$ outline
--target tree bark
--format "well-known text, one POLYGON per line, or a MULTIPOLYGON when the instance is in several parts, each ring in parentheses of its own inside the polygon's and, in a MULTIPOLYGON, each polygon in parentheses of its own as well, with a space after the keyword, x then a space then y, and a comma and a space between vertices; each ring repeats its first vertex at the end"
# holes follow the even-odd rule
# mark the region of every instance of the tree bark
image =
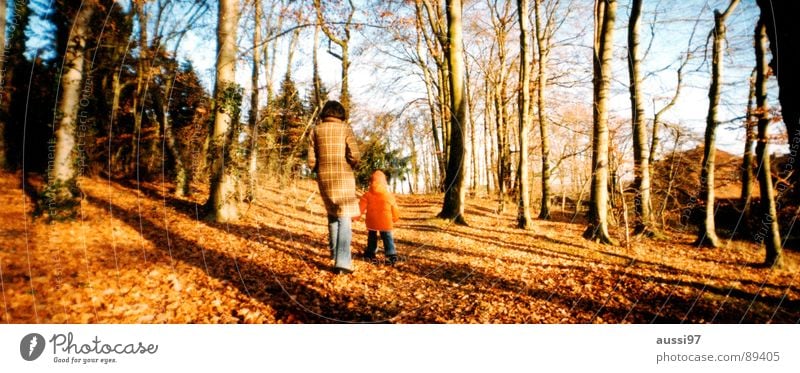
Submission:
POLYGON ((79 113, 84 72, 85 50, 89 36, 89 23, 95 7, 90 4, 84 4, 74 20, 73 29, 68 40, 61 77, 61 95, 58 102, 58 113, 60 114, 56 123, 53 166, 48 175, 48 187, 49 197, 53 200, 46 202, 67 207, 70 201, 75 197, 74 193, 77 188, 77 173, 76 166, 79 149, 76 149, 76 133, 79 123, 79 113))
POLYGON ((755 177, 753 167, 755 155, 753 149, 753 145, 757 136, 756 129, 758 124, 753 122, 755 111, 754 107, 756 78, 756 71, 754 68, 753 75, 750 80, 750 87, 745 122, 744 120, 745 134, 745 140, 741 178, 742 185, 740 199, 743 216, 746 222, 749 222, 751 209, 752 191, 752 182, 755 177))
POLYGON ((793 1, 755 0, 761 10, 761 18, 767 27, 767 35, 773 58, 770 64, 772 71, 777 78, 779 89, 779 99, 781 106, 781 117, 786 126, 789 142, 789 164, 782 171, 782 176, 788 178, 789 184, 789 191, 779 188, 780 193, 789 192, 795 200, 800 193, 800 118, 800 105, 796 104, 800 101, 800 72, 797 67, 800 63, 800 58, 797 53, 792 52, 793 44, 800 36, 800 30, 797 26, 797 14, 800 14, 800 2, 793 1))
MULTIPOLYGON (((420 59, 419 63, 423 73, 427 96, 427 101, 431 115, 431 131, 434 149, 434 154, 440 175, 444 174, 445 168, 445 161, 442 150, 438 133, 436 117, 436 101, 434 96, 432 75, 426 64, 421 60, 422 52, 421 44, 418 38, 417 49, 420 59)), ((419 28, 417 28, 419 32, 423 31, 419 28)))
POLYGON ((356 9, 352 0, 348 0, 350 11, 343 27, 344 33, 344 38, 338 38, 328 26, 323 15, 320 0, 314 0, 314 3, 318 21, 323 31, 330 40, 341 47, 342 51, 341 55, 337 56, 341 62, 341 92, 339 101, 344 107, 346 112, 350 113, 351 107, 349 88, 349 68, 350 64, 349 57, 349 44, 351 37, 351 23, 356 9))
POLYGON ((133 116, 134 122, 133 134, 131 142, 131 158, 129 162, 128 171, 134 170, 137 178, 141 169, 140 166, 141 157, 140 152, 140 145, 145 102, 145 97, 149 84, 149 67, 148 63, 149 53, 147 31, 147 26, 148 22, 145 7, 146 0, 136 0, 134 6, 139 25, 139 55, 137 61, 137 83, 135 92, 132 101, 133 116))
POLYGON ((696 242, 697 246, 720 247, 720 241, 715 231, 714 208, 715 203, 714 188, 715 184, 714 178, 716 147, 715 143, 716 129, 719 122, 718 117, 718 109, 720 98, 720 90, 722 85, 723 61, 723 45, 726 35, 726 28, 725 21, 738 4, 739 0, 732 0, 724 14, 715 10, 714 15, 715 26, 713 32, 712 76, 708 95, 709 99, 709 105, 705 135, 704 154, 701 173, 701 198, 704 203, 704 217, 699 228, 696 242))
MULTIPOLYGON (((254 0, 254 21, 253 44, 252 56, 253 60, 251 75, 251 86, 250 109, 248 117, 248 125, 250 129, 250 137, 251 142, 249 147, 247 163, 248 163, 247 180, 247 185, 245 195, 245 201, 250 202, 255 201, 256 197, 256 193, 258 157, 258 128, 260 120, 260 114, 259 105, 260 101, 259 90, 259 73, 261 64, 259 47, 261 43, 261 24, 263 16, 261 4, 261 0, 254 0)), ((316 48, 314 51, 314 68, 315 78, 318 78, 316 68, 316 48)), ((318 95, 316 81, 315 79, 315 95, 318 95)))
POLYGON ((656 154, 660 141, 659 131, 660 129, 662 115, 672 108, 676 104, 681 92, 683 80, 683 70, 688 62, 688 56, 687 54, 677 72, 677 82, 675 91, 670 101, 663 107, 654 114, 651 142, 649 151, 648 162, 651 179, 655 179, 655 170, 652 168, 655 163, 656 154))
POLYGON ((610 236, 608 230, 608 209, 609 137, 607 104, 611 78, 611 65, 614 27, 617 5, 616 0, 595 0, 595 21, 593 71, 594 98, 592 170, 591 201, 589 213, 589 225, 584 233, 584 237, 605 244, 617 244, 610 236))
POLYGON ((312 66, 313 100, 314 109, 319 108, 321 109, 324 104, 324 100, 322 96, 322 85, 321 78, 319 74, 319 61, 318 57, 319 41, 319 34, 321 29, 320 25, 316 25, 314 30, 312 58, 312 66))
POLYGON ((758 231, 756 235, 756 241, 763 242, 766 252, 764 265, 768 267, 781 266, 782 252, 775 197, 772 180, 770 156, 768 146, 768 128, 771 121, 767 99, 767 89, 768 67, 766 60, 766 25, 759 19, 755 33, 756 75, 755 89, 756 105, 756 115, 758 119, 758 139, 756 147, 756 151, 758 162, 758 176, 760 188, 761 206, 763 217, 758 231))
POLYGON ((541 0, 535 0, 536 41, 538 49, 539 61, 537 70, 538 90, 537 106, 538 110, 538 119, 540 131, 542 171, 541 188, 542 194, 539 218, 546 220, 550 219, 550 202, 551 190, 550 186, 551 172, 551 168, 549 159, 550 155, 550 133, 546 109, 547 74, 546 73, 549 50, 549 40, 550 34, 546 26, 543 27, 541 20, 540 7, 541 0))
POLYGON ((442 211, 438 214, 438 218, 451 219, 457 223, 465 225, 464 212, 465 189, 463 185, 464 179, 464 160, 465 154, 463 134, 465 129, 466 111, 466 106, 464 94, 464 65, 462 27, 462 7, 461 0, 447 0, 447 14, 449 43, 450 101, 453 114, 449 158, 445 178, 445 184, 446 190, 444 198, 442 211))
POLYGON ((158 122, 161 122, 164 129, 164 140, 166 147, 173 159, 175 170, 175 195, 181 197, 188 195, 191 175, 190 171, 186 167, 183 158, 177 146, 177 142, 170 118, 169 113, 169 108, 175 76, 173 72, 167 74, 164 79, 165 83, 164 93, 159 89, 154 90, 155 110, 158 122))
POLYGON ((497 9, 498 2, 488 2, 494 34, 495 43, 497 47, 497 70, 493 75, 496 79, 493 83, 493 97, 496 143, 497 150, 496 163, 498 203, 498 212, 505 211, 506 198, 512 188, 512 171, 510 146, 511 142, 509 134, 510 115, 508 109, 509 100, 506 95, 508 84, 508 77, 510 68, 507 64, 506 42, 510 25, 514 20, 511 10, 511 2, 503 2, 502 11, 497 9))
POLYGON ((491 111, 489 83, 488 77, 486 77, 484 87, 485 102, 484 107, 483 136, 484 140, 484 167, 486 182, 486 188, 487 196, 491 196, 492 189, 494 184, 493 159, 493 145, 492 136, 489 123, 491 123, 491 111))
POLYGON ((448 68, 446 65, 437 70, 437 77, 439 81, 438 88, 439 86, 438 94, 439 108, 438 112, 440 116, 439 123, 441 123, 442 143, 442 148, 443 152, 442 157, 446 169, 447 165, 447 159, 449 161, 450 141, 452 118, 451 108, 449 104, 450 99, 449 82, 448 84, 449 75, 448 68))
POLYGON ((634 164, 634 186, 635 192, 634 201, 635 211, 634 234, 649 234, 652 230, 652 212, 649 157, 647 146, 646 125, 644 119, 644 110, 641 89, 642 82, 640 68, 640 59, 638 55, 640 19, 641 19, 642 0, 633 0, 628 29, 628 59, 633 140, 634 164))
POLYGON ((7 121, 5 114, 5 97, 7 94, 5 87, 6 83, 4 79, 6 75, 5 65, 6 59, 6 25, 7 1, 0 1, 0 169, 4 169, 7 168, 5 139, 5 128, 7 121))
POLYGON ((475 135, 475 125, 473 96, 471 90, 469 65, 465 63, 465 79, 467 83, 465 89, 467 110, 467 114, 470 137, 470 146, 469 151, 470 157, 470 186, 469 188, 471 197, 477 190, 477 176, 478 172, 477 167, 475 135))
POLYGON ((528 166, 528 135, 530 124, 530 85, 532 65, 532 52, 529 43, 531 37, 528 0, 518 0, 517 4, 520 27, 520 87, 518 99, 519 115, 519 134, 518 138, 519 148, 519 185, 517 223, 518 228, 531 229, 532 221, 530 210, 530 200, 528 166))
POLYGON ((236 193, 236 178, 234 174, 235 165, 231 162, 229 156, 235 117, 234 112, 238 110, 238 102, 230 97, 236 95, 238 88, 235 82, 236 46, 236 32, 238 20, 238 0, 221 0, 219 4, 218 29, 218 49, 216 65, 215 100, 215 116, 209 152, 211 156, 210 175, 210 194, 206 206, 209 213, 208 218, 218 222, 226 222, 238 219, 238 213, 236 193))

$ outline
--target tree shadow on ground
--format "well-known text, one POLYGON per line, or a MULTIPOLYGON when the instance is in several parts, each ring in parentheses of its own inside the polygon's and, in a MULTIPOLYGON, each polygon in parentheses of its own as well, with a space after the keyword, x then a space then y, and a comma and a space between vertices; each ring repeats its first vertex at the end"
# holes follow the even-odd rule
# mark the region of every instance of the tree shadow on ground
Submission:
MULTIPOLYGON (((171 239, 174 244, 170 249, 157 244, 166 234, 165 228, 149 219, 130 212, 108 200, 92 195, 85 195, 88 202, 103 207, 111 206, 117 211, 116 218, 138 231, 159 250, 170 250, 171 257, 207 272, 209 276, 225 281, 233 285, 241 292, 275 309, 277 319, 287 320, 290 314, 294 320, 305 323, 371 322, 384 320, 385 316, 375 317, 376 314, 384 315, 389 312, 374 305, 363 304, 361 299, 345 294, 337 294, 341 297, 334 302, 326 295, 305 284, 303 279, 298 279, 293 273, 281 272, 242 256, 237 257, 206 247, 202 247, 178 232, 170 232, 171 239), (293 298, 293 294, 302 294, 302 298, 320 306, 320 312, 312 312, 293 298), (349 301, 359 306, 354 308, 345 306, 349 301), (202 257, 196 254, 201 250, 205 252, 202 257)), ((204 222, 220 232, 225 232, 224 228, 204 222)), ((278 230, 269 232, 274 237, 279 235, 278 230)), ((232 233, 237 233, 238 228, 232 228, 232 233)), ((299 255, 303 260, 309 259, 304 255, 299 255)), ((295 233, 283 232, 290 235, 295 233)))
MULTIPOLYGON (((672 289, 663 293, 638 293, 633 305, 627 308, 604 299, 596 299, 587 293, 577 296, 560 291, 533 288, 518 280, 489 274, 464 264, 440 261, 430 258, 422 260, 411 258, 415 264, 397 266, 398 270, 423 279, 450 282, 467 281, 487 289, 498 289, 549 302, 576 315, 576 322, 591 322, 598 316, 606 322, 666 323, 691 322, 796 322, 799 313, 790 311, 800 309, 799 301, 781 297, 756 295, 733 287, 725 288, 702 282, 669 279, 661 276, 681 274, 713 278, 661 263, 638 260, 636 262, 654 267, 659 276, 647 276, 636 272, 636 266, 630 271, 617 268, 610 271, 618 283, 625 279, 636 279, 641 282, 667 285, 672 289), (703 300, 705 292, 723 300, 721 304, 703 300), (681 287, 694 289, 694 293, 678 292, 681 287)), ((274 281, 263 281, 264 273, 270 273, 263 265, 232 257, 224 253, 214 252, 213 260, 227 269, 213 276, 240 284, 240 289, 246 292, 253 286, 265 288, 263 292, 255 294, 257 299, 272 306, 283 316, 290 314, 302 322, 337 322, 310 314, 299 305, 293 305, 287 294, 309 291, 312 299, 324 304, 322 315, 340 315, 345 320, 369 321, 376 320, 375 314, 362 310, 377 309, 383 316, 390 312, 351 298, 361 311, 340 306, 346 301, 326 302, 326 296, 304 285, 289 273, 272 274, 274 281), (274 285, 284 283, 291 285, 287 288, 274 285)), ((224 224, 202 221, 207 226, 251 240, 257 238, 261 243, 299 260, 309 261, 322 268, 328 260, 326 254, 327 243, 304 232, 295 232, 277 227, 224 224), (290 242, 302 242, 299 248, 290 242)), ((503 242, 503 246, 533 254, 564 260, 610 264, 579 255, 553 250, 541 245, 532 246, 503 242)), ((396 239, 397 244, 407 247, 419 247, 436 251, 485 258, 467 251, 434 245, 418 234, 414 239, 396 239)), ((441 229, 425 225, 408 225, 405 229, 449 234, 487 244, 498 244, 495 237, 441 229)), ((588 277, 593 273, 584 266, 555 265, 515 260, 518 264, 545 267, 574 272, 578 271, 588 277)), ((146 239, 156 242, 163 228, 147 220, 144 229, 146 239)), ((176 209, 193 218, 192 210, 195 204, 177 203, 176 209)), ((126 213, 124 221, 138 230, 139 218, 126 213)), ((196 256, 183 255, 180 259, 200 268, 196 256)), ((181 246, 202 249, 187 239, 177 236, 181 246)), ((534 238, 574 247, 571 243, 542 236, 534 238)), ((432 322, 428 315, 419 312, 415 317, 414 322, 432 322)), ((632 257, 618 253, 600 252, 632 262, 632 257)), ((112 202, 92 197, 91 202, 107 206, 112 202)), ((295 216, 283 214, 285 218, 303 220, 295 216)), ((450 310, 450 317, 458 317, 450 310)), ((164 198, 161 194, 153 192, 158 197, 164 198)), ((756 282, 744 280, 750 285, 756 282)))

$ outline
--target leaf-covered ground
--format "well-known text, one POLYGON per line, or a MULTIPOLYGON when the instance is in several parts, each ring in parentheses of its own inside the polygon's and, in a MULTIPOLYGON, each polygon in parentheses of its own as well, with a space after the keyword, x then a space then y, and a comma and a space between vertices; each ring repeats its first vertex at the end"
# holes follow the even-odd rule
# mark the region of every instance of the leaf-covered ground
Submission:
POLYGON ((469 227, 459 226, 434 218, 440 206, 440 196, 397 196, 403 218, 394 232, 398 250, 407 260, 395 266, 358 259, 367 239, 363 220, 354 225, 355 274, 337 276, 330 271, 325 213, 313 182, 261 183, 257 203, 242 206, 243 220, 232 225, 205 222, 198 211, 203 197, 177 199, 161 183, 123 183, 97 178, 82 178, 83 201, 77 221, 52 223, 30 217, 32 202, 20 187, 20 175, 0 174, 0 238, 0 275, 3 295, 0 321, 15 323, 292 323, 362 322, 421 323, 796 323, 800 320, 799 253, 786 249, 783 269, 759 269, 764 251, 752 244, 731 241, 725 249, 693 248, 691 235, 672 233, 667 241, 640 240, 616 247, 598 245, 580 238, 585 225, 564 221, 535 221, 533 231, 514 229, 515 210, 498 215, 494 200, 471 199, 466 210, 469 227))

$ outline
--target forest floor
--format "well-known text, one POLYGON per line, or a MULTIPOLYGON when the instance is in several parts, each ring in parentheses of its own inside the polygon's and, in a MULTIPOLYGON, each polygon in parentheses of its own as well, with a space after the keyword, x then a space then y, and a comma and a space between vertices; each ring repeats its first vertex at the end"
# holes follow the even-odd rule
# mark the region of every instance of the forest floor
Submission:
POLYGON ((779 269, 760 268, 764 251, 755 244, 734 241, 719 249, 694 248, 690 233, 670 232, 667 240, 638 239, 619 246, 599 245, 581 238, 585 225, 557 212, 553 221, 536 220, 529 232, 514 228, 516 208, 510 203, 505 213, 496 213, 497 201, 470 198, 465 212, 469 226, 459 226, 434 218, 440 207, 440 195, 398 195, 402 218, 394 231, 397 247, 406 260, 394 266, 359 259, 367 240, 363 220, 354 224, 354 274, 333 275, 327 248, 327 229, 323 206, 312 181, 304 180, 284 184, 261 182, 257 203, 242 206, 243 219, 235 224, 216 224, 201 219, 199 208, 205 197, 175 198, 163 184, 112 181, 101 178, 81 178, 83 198, 76 221, 47 223, 41 218, 31 218, 33 202, 21 187, 20 174, 0 173, 0 243, 0 276, 3 294, 0 321, 12 323, 479 323, 791 323, 800 322, 800 252, 784 250, 785 265, 779 269))

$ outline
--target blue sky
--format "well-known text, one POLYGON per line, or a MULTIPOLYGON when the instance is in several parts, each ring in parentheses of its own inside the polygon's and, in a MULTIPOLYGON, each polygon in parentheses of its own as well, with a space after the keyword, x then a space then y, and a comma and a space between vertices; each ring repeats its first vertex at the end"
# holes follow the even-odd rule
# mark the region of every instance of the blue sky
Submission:
MULTIPOLYGON (((657 18, 652 46, 645 60, 645 73, 672 67, 658 73, 648 74, 645 81, 647 114, 652 117, 654 98, 668 96, 674 88, 675 60, 686 50, 688 37, 695 20, 699 19, 693 45, 703 47, 713 22, 712 10, 727 7, 727 0, 689 1, 646 1, 642 27, 642 43, 644 48, 650 41, 650 20, 657 18)), ((424 90, 421 82, 407 71, 393 72, 385 66, 399 64, 369 48, 368 41, 361 32, 354 32, 353 50, 361 48, 363 52, 352 55, 351 88, 354 100, 359 106, 377 111, 396 110, 415 98, 423 97, 424 90), (374 84, 381 81, 397 81, 401 89, 393 90, 374 84)), ((759 11, 754 3, 745 1, 740 4, 729 21, 729 43, 726 58, 724 97, 721 115, 723 121, 742 116, 747 100, 747 80, 754 63, 751 33, 759 11)), ((679 103, 667 114, 665 119, 681 123, 697 133, 702 133, 708 104, 707 96, 709 75, 707 58, 696 56, 687 68, 690 72, 679 103)), ((216 8, 212 5, 206 16, 183 40, 178 57, 192 62, 207 88, 212 88, 216 47, 215 30, 216 8)), ((625 34, 629 9, 627 1, 621 1, 616 25, 614 78, 617 83, 613 90, 612 103, 613 113, 621 117, 629 117, 629 100, 627 96, 627 68, 625 64, 625 34)), ((310 59, 313 28, 303 29, 294 61, 293 74, 301 92, 305 92, 311 77, 310 59)), ((339 89, 340 69, 339 61, 325 52, 323 47, 319 54, 322 78, 334 99, 339 89)), ((568 47, 559 46, 555 48, 577 48, 574 54, 585 58, 573 60, 578 74, 590 71, 591 59, 589 46, 591 34, 587 34, 568 47)), ((718 147, 730 152, 741 152, 743 131, 725 129, 732 126, 720 126, 718 133, 718 147)), ((46 23, 34 17, 31 21, 30 30, 35 37, 31 38, 28 45, 30 49, 40 48, 46 45, 51 34, 46 23)), ((563 35, 577 32, 582 23, 591 22, 591 14, 575 12, 570 16, 574 17, 562 31, 563 35)), ((247 91, 250 87, 250 66, 247 53, 237 68, 237 76, 247 91)), ((590 84, 570 90, 577 104, 591 105, 590 84)), ((242 46, 249 45, 249 31, 253 28, 243 19, 240 37, 242 46)), ((279 55, 276 76, 282 78, 286 55, 279 55)), ((592 0, 576 0, 578 8, 592 10, 592 0)), ((777 105, 777 91, 773 81, 770 96, 773 106, 777 105)), ((479 8, 480 2, 467 2, 466 12, 479 8)), ((39 7, 46 9, 51 0, 38 0, 39 7)), ((285 51, 288 36, 280 40, 285 51)), ((465 40, 469 49, 471 41, 468 34, 465 40)), ((121 1, 127 7, 128 1, 121 1)), ((781 126, 774 126, 777 131, 781 126)))

